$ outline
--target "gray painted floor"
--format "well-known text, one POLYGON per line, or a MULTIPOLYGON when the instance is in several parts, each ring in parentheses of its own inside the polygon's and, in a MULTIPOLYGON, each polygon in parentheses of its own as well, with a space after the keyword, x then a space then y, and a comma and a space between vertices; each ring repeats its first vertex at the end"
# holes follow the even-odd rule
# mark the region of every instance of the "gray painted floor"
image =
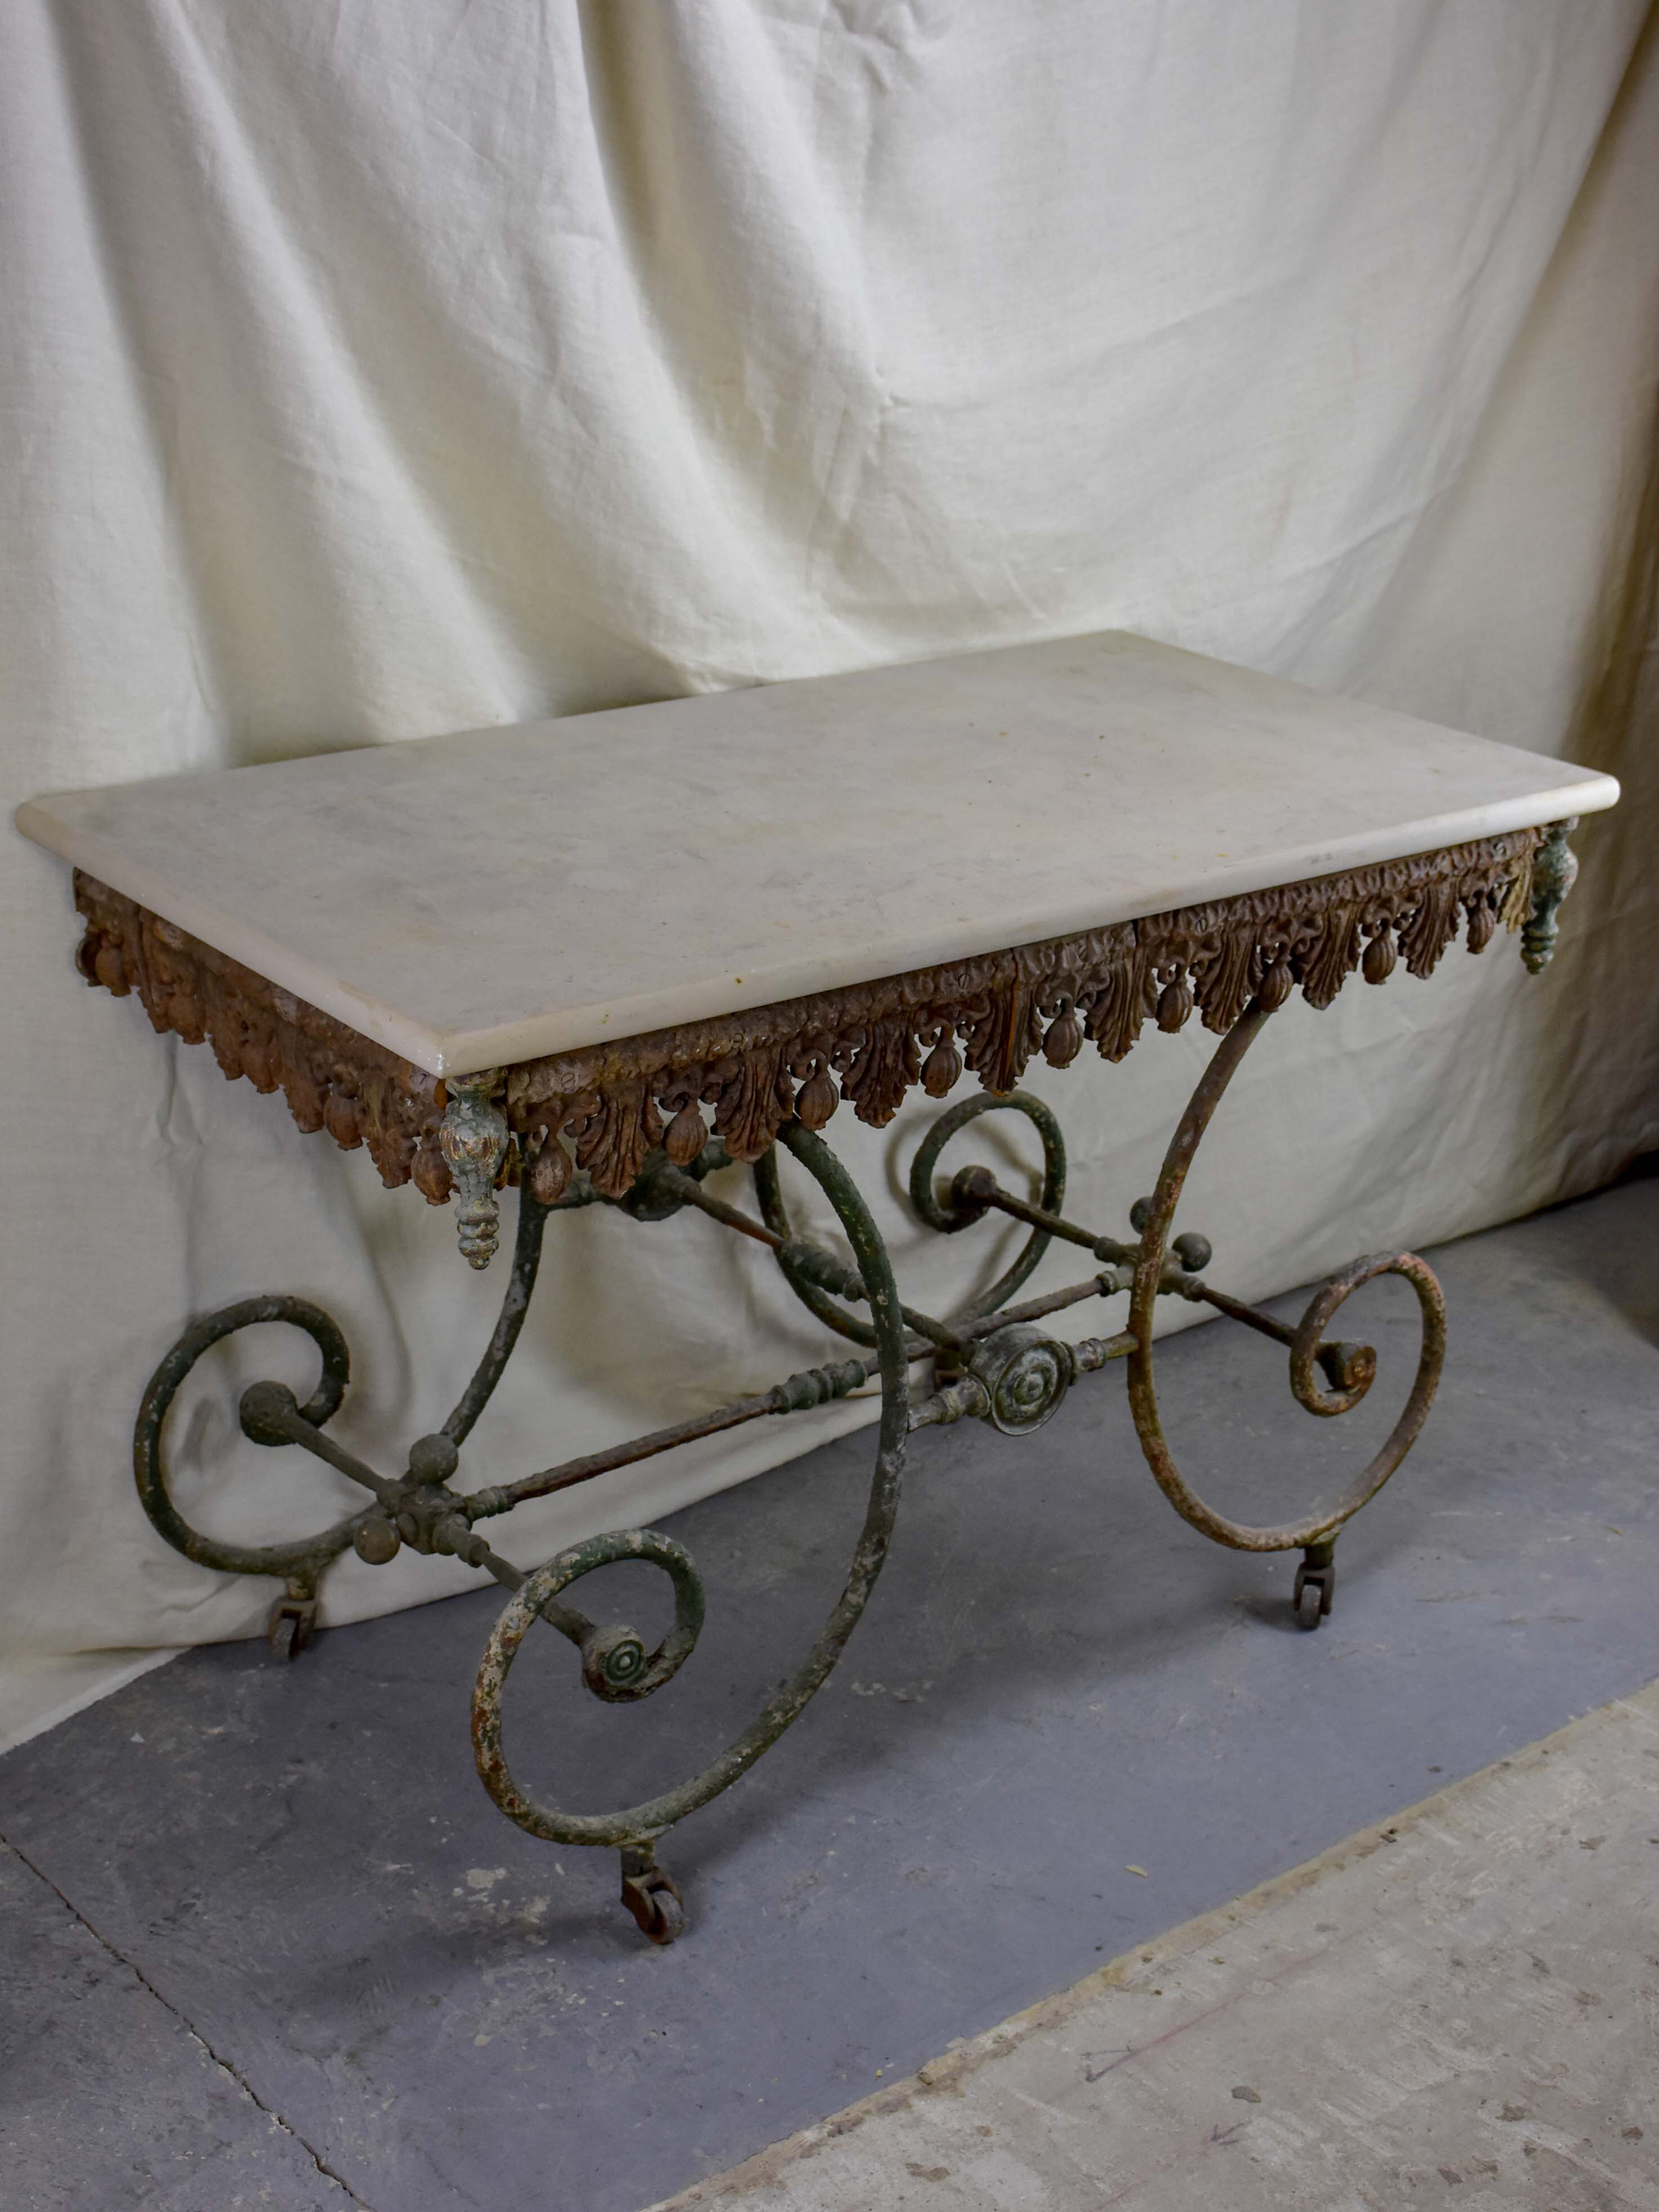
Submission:
POLYGON ((1606 1707, 1224 1907, 1184 1925, 713 2183, 695 2185, 659 2212, 1098 2212, 1114 2204, 1153 2212, 1380 2212, 1456 2188, 1461 2212, 1659 2212, 1659 1685, 1606 1707))
MULTIPOLYGON (((644 1947, 613 1899, 614 1862, 538 1844, 496 1816, 473 1778, 464 1716, 494 1592, 333 1632, 290 1669, 248 1644, 193 1651, 0 1761, 0 1830, 12 1848, 0 2111, 11 2140, 9 2201, 33 2212, 360 2203, 388 2212, 525 2205, 629 2212, 724 2169, 1141 1943, 1659 1674, 1659 1180, 1644 1179, 1438 1254, 1455 1322, 1446 1384, 1418 1451, 1342 1540, 1336 1615, 1314 1637, 1289 1626, 1287 1561, 1221 1553, 1183 1527, 1151 1486, 1114 1375, 1082 1387, 1039 1438, 1016 1443, 970 1427, 917 1439, 895 1553, 843 1665, 804 1720, 741 1787, 695 1818, 664 1853, 689 1887, 693 1930, 671 1951, 644 1947)), ((514 1759, 525 1777, 583 1808, 629 1801, 698 1763, 750 1713, 830 1603, 860 1516, 868 1444, 854 1437, 678 1517, 709 1583, 710 1621, 693 1664, 641 1708, 602 1709, 575 1688, 565 1648, 537 1650, 514 1679, 514 1759)), ((1385 1285, 1364 1294, 1384 1369, 1374 1400, 1340 1423, 1308 1421, 1289 1401, 1280 1354, 1220 1322, 1164 1347, 1160 1385, 1176 1448, 1225 1508, 1265 1516, 1329 1488, 1377 1439, 1406 1389, 1410 1293, 1385 1285)))

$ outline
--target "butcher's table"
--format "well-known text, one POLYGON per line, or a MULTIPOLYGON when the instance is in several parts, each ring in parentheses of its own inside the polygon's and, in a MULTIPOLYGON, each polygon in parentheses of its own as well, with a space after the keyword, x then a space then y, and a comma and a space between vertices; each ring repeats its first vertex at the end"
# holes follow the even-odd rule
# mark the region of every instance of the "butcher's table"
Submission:
POLYGON ((1575 866, 1566 833, 1619 795, 1607 776, 1118 633, 33 800, 19 826, 75 866, 82 972, 268 1093, 281 1090, 299 1127, 367 1150, 385 1182, 454 1206, 461 1252, 481 1268, 496 1250, 498 1192, 518 1189, 511 1275, 495 1333, 454 1413, 386 1476, 331 1440, 349 1354, 331 1316, 299 1297, 254 1297, 196 1322, 161 1361, 143 1395, 134 1443, 138 1496, 161 1536, 206 1568, 277 1578, 272 1640, 291 1655, 311 1630, 319 1575, 349 1546, 375 1564, 406 1547, 470 1561, 512 1592, 484 1652, 472 1709, 477 1771, 501 1810, 538 1838, 620 1850, 624 1902, 654 1942, 681 1932, 684 1902, 655 1850, 665 1830, 737 1780, 798 1716, 830 1674, 870 1595, 892 1533, 908 1431, 972 1417, 1014 1437, 1038 1429, 1080 1377, 1123 1360, 1134 1423, 1156 1482, 1201 1534, 1242 1550, 1300 1552, 1292 1604, 1306 1628, 1331 1611, 1337 1533, 1395 1469, 1423 1425, 1444 1356, 1444 1304, 1431 1270, 1409 1252, 1361 1257, 1322 1287, 1292 1328, 1210 1284, 1208 1241, 1172 1224, 1192 1156, 1243 1054, 1295 988, 1322 1009, 1357 969, 1369 985, 1430 972, 1461 930, 1471 951, 1513 930, 1529 969, 1547 964, 1575 866), (480 1525, 518 1504, 723 1430, 839 1399, 878 1380, 881 1401, 870 1504, 843 1590, 804 1662, 713 1765, 652 1800, 605 1816, 566 1814, 526 1794, 502 1751, 501 1693, 523 1636, 539 1621, 574 1644, 587 1690, 608 1702, 642 1699, 669 1681, 696 1646, 704 1601, 692 1559, 666 1534, 629 1528, 577 1545, 526 1575, 492 1550, 480 1525), (461 1453, 520 1333, 549 1217, 599 1201, 647 1224, 688 1207, 769 1249, 791 1289, 849 1352, 699 1417, 511 1482, 460 1488, 461 1453), (1152 1340, 1159 1297, 1202 1303, 1287 1347, 1291 1391, 1310 1413, 1342 1414, 1371 1386, 1375 1352, 1328 1333, 1351 1291, 1389 1273, 1412 1285, 1422 1322, 1417 1375, 1391 1434, 1338 1499, 1280 1527, 1241 1525, 1194 1494, 1159 1428, 1152 1340), (308 1334, 321 1361, 312 1396, 258 1382, 240 1401, 248 1437, 312 1453, 362 1487, 368 1504, 314 1538, 256 1548, 214 1540, 187 1523, 169 1494, 161 1443, 169 1407, 195 1361, 231 1332, 277 1320, 308 1334), (1048 1106, 1017 1088, 1030 1060, 1122 1059, 1147 1024, 1175 1032, 1195 1014, 1220 1040, 1125 1238, 1066 1218, 1061 1134, 1048 1106), (947 1235, 1010 1217, 1030 1235, 1000 1279, 942 1319, 902 1303, 873 1216, 823 1133, 841 1108, 879 1127, 915 1085, 943 1100, 967 1072, 982 1086, 941 1114, 913 1159, 908 1191, 922 1222, 947 1235), (623 1559, 651 1561, 672 1585, 674 1625, 657 1646, 573 1604, 584 1577, 623 1559), (985 1112, 1034 1124, 1045 1163, 1036 1197, 971 1161, 942 1174, 943 1154, 985 1112), (779 1150, 823 1192, 846 1238, 837 1251, 791 1226, 779 1150), (1017 1297, 1054 1239, 1079 1248, 1091 1273, 1023 1302, 1017 1297), (1119 1327, 1066 1342, 1043 1325, 1070 1305, 1125 1298, 1119 1327), (752 1167, 752 1211, 705 1187, 732 1162, 752 1167))

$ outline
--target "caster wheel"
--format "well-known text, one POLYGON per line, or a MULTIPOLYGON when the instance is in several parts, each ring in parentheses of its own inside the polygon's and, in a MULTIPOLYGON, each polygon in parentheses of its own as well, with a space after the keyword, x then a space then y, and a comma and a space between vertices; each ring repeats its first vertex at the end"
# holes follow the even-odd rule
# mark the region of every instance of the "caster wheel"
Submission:
POLYGON ((1306 1547, 1296 1573, 1292 1595, 1292 1605, 1299 1628, 1306 1632, 1318 1628, 1322 1619, 1333 1610, 1336 1575, 1333 1555, 1334 1540, 1326 1540, 1306 1547))
POLYGON ((643 1934, 655 1945, 666 1946, 678 1939, 688 1923, 681 1893, 670 1875, 655 1868, 644 1875, 623 1875, 621 1897, 643 1934))
POLYGON ((684 1930, 687 1922, 684 1908, 678 1892, 665 1889, 653 1893, 654 1916, 653 1925, 646 1931, 653 1942, 665 1946, 675 1941, 684 1930))

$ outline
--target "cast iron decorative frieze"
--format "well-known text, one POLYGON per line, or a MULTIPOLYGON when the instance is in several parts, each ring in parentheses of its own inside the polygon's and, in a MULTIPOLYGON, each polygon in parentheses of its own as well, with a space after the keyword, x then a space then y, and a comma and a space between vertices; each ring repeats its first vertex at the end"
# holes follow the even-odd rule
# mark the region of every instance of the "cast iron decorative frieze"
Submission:
POLYGON ((87 922, 78 962, 88 980, 139 995, 154 1025, 195 1042, 208 1037, 225 1073, 285 1093, 298 1125, 367 1148, 387 1185, 411 1181, 434 1204, 450 1197, 458 1159, 466 1164, 466 1250, 476 1266, 489 1257, 489 1211, 469 1146, 496 1107, 518 1144, 510 1170, 526 1170, 539 1202, 556 1203, 578 1170, 603 1196, 621 1196, 659 1146, 679 1165, 699 1158, 712 1133, 738 1161, 759 1159, 788 1119, 822 1130, 845 1099, 863 1122, 884 1127, 913 1086, 942 1098, 966 1069, 994 1094, 1012 1091, 1036 1054, 1062 1068, 1090 1042, 1109 1061, 1124 1058, 1148 1023, 1173 1032, 1196 1013, 1207 1029, 1225 1035, 1254 999, 1273 1012, 1298 987, 1313 1006, 1328 1006, 1355 969, 1380 985, 1400 963, 1426 977, 1462 926, 1471 951, 1480 951, 1500 925, 1527 929, 1528 964, 1547 961, 1572 862, 1562 830, 1524 830, 1468 843, 520 1064, 495 1079, 464 1078, 446 1138, 444 1085, 78 871, 76 897, 87 922), (1545 851, 1534 914, 1534 872, 1545 851))
POLYGON ((345 1340, 327 1314, 297 1297, 252 1297, 198 1322, 162 1359, 144 1395, 135 1433, 135 1474, 143 1507, 164 1539, 204 1566, 279 1580, 271 1639, 291 1656, 314 1626, 319 1577, 348 1547, 374 1565, 408 1549, 463 1559, 509 1590, 473 1690, 472 1735, 477 1772, 495 1805, 532 1836, 619 1851, 623 1901, 651 1941, 671 1942, 686 1925, 683 1898, 655 1851, 665 1832, 735 1782, 799 1716, 834 1667, 872 1592, 894 1528, 908 1434, 971 1418, 1016 1438, 1042 1426, 1084 1377, 1125 1362, 1131 1413, 1152 1476, 1179 1514, 1209 1539, 1243 1552, 1300 1552, 1291 1603, 1309 1630, 1332 1611, 1339 1531, 1399 1467, 1425 1420, 1445 1353, 1444 1302, 1424 1261, 1393 1249, 1361 1257, 1321 1287, 1293 1327, 1211 1284, 1209 1239, 1173 1224, 1192 1158, 1243 1056, 1296 986, 1323 1006, 1356 967, 1380 983, 1398 963, 1426 975, 1462 922, 1476 951, 1500 924, 1521 927, 1528 966, 1547 960, 1572 865, 1560 830, 1527 831, 956 964, 441 1085, 84 877, 82 971, 118 993, 137 989, 157 1028, 211 1040, 224 1071, 284 1091, 301 1125, 368 1148, 386 1180, 459 1200, 463 1248, 476 1266, 495 1248, 497 1185, 520 1169, 515 1248, 500 1317, 476 1372, 442 1429, 411 1443, 402 1474, 384 1475, 327 1435, 349 1380, 345 1340), (540 1801, 515 1778, 504 1749, 503 1691, 525 1636, 549 1627, 575 1646, 582 1686, 611 1705, 648 1698, 694 1657, 704 1615, 703 1584, 685 1548, 658 1530, 627 1528, 590 1539, 526 1575, 490 1547, 478 1523, 690 1441, 842 1398, 874 1382, 881 1396, 870 1498, 841 1595, 805 1656, 733 1741, 701 1771, 629 1808, 578 1815, 540 1801), (647 1224, 690 1208, 769 1250, 793 1292, 854 1355, 805 1369, 712 1412, 507 1482, 464 1486, 465 1448, 521 1332, 550 1218, 601 1201, 647 1224), (1214 1509, 1187 1483, 1162 1427, 1153 1376, 1153 1318, 1160 1297, 1206 1304, 1282 1348, 1294 1400, 1310 1415, 1339 1418, 1364 1400, 1379 1370, 1372 1346, 1329 1334, 1352 1294, 1388 1274, 1411 1285, 1420 1321, 1417 1366, 1402 1408, 1382 1445, 1334 1497, 1283 1524, 1247 1525, 1214 1509), (255 1382, 240 1399, 242 1431, 260 1446, 301 1448, 359 1486, 368 1501, 309 1540, 252 1548, 195 1529, 170 1496, 161 1444, 171 1406, 198 1359, 224 1337, 277 1320, 309 1335, 320 1361, 317 1386, 303 1404, 285 1384, 255 1382), (1147 1021, 1176 1030, 1195 1012, 1222 1038, 1170 1144, 1154 1191, 1131 1206, 1124 1238, 1066 1217, 1065 1145, 1050 1108, 1013 1087, 1035 1052, 1063 1066, 1089 1042, 1120 1059, 1147 1021), (904 1304, 871 1210, 820 1131, 842 1097, 879 1126, 915 1083, 941 1096, 969 1068, 985 1086, 941 1114, 913 1158, 908 1195, 925 1226, 953 1236, 996 1218, 1024 1224, 1027 1242, 999 1278, 942 1317, 904 1304), (622 1560, 655 1566, 672 1592, 673 1622, 658 1643, 577 1609, 572 1595, 588 1576, 622 1560), (942 1155, 989 1112, 1022 1115, 1042 1144, 1042 1170, 1027 1195, 973 1161, 941 1176, 942 1155), (815 1183, 839 1222, 845 1253, 802 1236, 790 1219, 780 1153, 815 1183), (1057 1240, 1088 1255, 1083 1279, 1015 1304, 1037 1263, 1057 1240), (1062 1340, 1045 1325, 1072 1306, 1126 1298, 1117 1328, 1062 1340), (754 1212, 704 1187, 741 1160, 753 1164, 754 1212))
POLYGON ((283 1091, 295 1123, 307 1133, 325 1130, 345 1150, 364 1146, 389 1188, 412 1181, 433 1204, 448 1200, 453 1179, 438 1140, 446 1095, 434 1078, 76 869, 74 896, 86 923, 76 962, 83 977, 119 996, 137 993, 154 1028, 193 1043, 208 1041, 227 1079, 246 1076, 260 1092, 283 1091))

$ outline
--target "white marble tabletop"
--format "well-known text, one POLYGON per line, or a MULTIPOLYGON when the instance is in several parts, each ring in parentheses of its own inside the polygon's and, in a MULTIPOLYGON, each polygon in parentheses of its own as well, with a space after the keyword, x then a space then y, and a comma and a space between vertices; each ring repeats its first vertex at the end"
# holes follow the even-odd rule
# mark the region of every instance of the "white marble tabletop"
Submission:
POLYGON ((1611 777, 1121 633, 1107 634, 222 771, 39 798, 18 810, 24 833, 139 902, 434 1074, 465 1073, 1606 808, 1619 797, 1611 777))

